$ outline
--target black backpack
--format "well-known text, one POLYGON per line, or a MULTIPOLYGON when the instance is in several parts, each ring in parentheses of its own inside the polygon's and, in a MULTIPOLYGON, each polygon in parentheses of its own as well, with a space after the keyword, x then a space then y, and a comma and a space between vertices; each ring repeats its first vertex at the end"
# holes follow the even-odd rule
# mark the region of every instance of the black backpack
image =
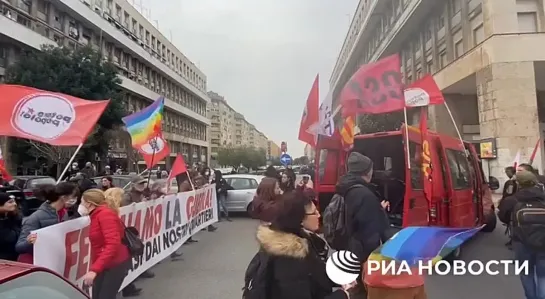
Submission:
POLYGON ((359 183, 348 188, 344 195, 336 194, 334 195, 329 204, 325 209, 323 215, 323 231, 324 237, 328 243, 333 249, 338 250, 347 249, 350 237, 349 226, 347 222, 345 201, 344 197, 352 188, 365 187, 359 183))
POLYGON ((250 262, 246 270, 244 280, 244 286, 242 289, 242 299, 265 299, 269 297, 270 275, 271 271, 270 267, 271 263, 270 262, 271 258, 268 254, 261 250, 256 253, 250 262))
POLYGON ((531 202, 518 202, 515 206, 513 212, 513 224, 512 233, 514 237, 518 238, 520 242, 535 252, 541 252, 545 251, 545 201, 537 199, 531 202))

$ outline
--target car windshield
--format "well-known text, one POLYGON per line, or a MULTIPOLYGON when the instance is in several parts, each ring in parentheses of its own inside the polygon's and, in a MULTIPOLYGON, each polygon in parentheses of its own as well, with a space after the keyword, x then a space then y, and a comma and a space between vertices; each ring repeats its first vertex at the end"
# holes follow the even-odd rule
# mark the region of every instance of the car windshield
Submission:
POLYGON ((48 272, 42 271, 36 271, 3 283, 0 286, 0 298, 11 299, 27 299, 31 298, 50 299, 86 299, 88 298, 75 287, 57 276, 48 272))

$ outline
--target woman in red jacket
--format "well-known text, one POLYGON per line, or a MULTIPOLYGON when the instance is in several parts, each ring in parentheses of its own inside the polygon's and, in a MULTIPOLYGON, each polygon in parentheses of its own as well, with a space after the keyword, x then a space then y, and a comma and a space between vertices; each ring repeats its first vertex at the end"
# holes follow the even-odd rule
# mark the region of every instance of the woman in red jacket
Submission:
POLYGON ((130 269, 132 260, 128 249, 123 242, 124 234, 124 225, 119 217, 117 207, 108 203, 103 191, 99 189, 91 189, 83 192, 81 204, 78 208, 78 212, 82 215, 89 215, 90 219, 89 239, 91 244, 91 263, 90 270, 84 277, 84 281, 86 285, 93 285, 92 292, 92 299, 110 299, 115 298, 129 269, 130 269))

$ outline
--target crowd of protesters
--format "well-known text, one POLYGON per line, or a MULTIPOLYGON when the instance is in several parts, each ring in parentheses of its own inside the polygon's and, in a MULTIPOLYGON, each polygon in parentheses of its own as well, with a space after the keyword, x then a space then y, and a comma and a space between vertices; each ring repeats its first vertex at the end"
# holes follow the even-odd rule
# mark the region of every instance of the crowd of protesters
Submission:
MULTIPOLYGON (((310 182, 303 180, 296 185, 294 172, 288 168, 281 175, 271 166, 265 173, 266 177, 261 181, 251 206, 251 215, 261 221, 256 234, 260 249, 248 267, 245 277, 245 283, 252 282, 261 271, 254 273, 254 261, 266 259, 271 276, 261 286, 264 293, 261 297, 289 299, 301 298, 314 299, 350 299, 360 298, 381 299, 385 298, 398 299, 426 299, 423 277, 403 277, 398 281, 379 275, 363 275, 367 259, 381 258, 373 255, 373 251, 393 235, 386 211, 389 207, 389 203, 378 195, 370 182, 373 175, 373 164, 370 158, 354 151, 347 159, 347 173, 338 180, 336 195, 344 198, 345 212, 345 219, 348 235, 345 243, 330 249, 332 245, 319 235, 321 214, 316 199, 316 195, 310 182), (326 261, 331 250, 347 250, 355 254, 360 262, 360 275, 355 282, 345 285, 335 285, 326 275, 326 261)), ((252 287, 246 284, 243 292, 251 293, 252 287)))
MULTIPOLYGON (((110 299, 115 297, 124 279, 132 265, 132 257, 125 238, 125 227, 119 216, 119 209, 124 206, 149 200, 158 200, 168 193, 167 183, 168 171, 158 172, 158 179, 149 184, 150 179, 135 175, 128 186, 114 186, 110 169, 106 168, 99 185, 92 178, 97 175, 92 163, 86 163, 84 168, 78 169, 76 164, 66 180, 54 185, 38 185, 34 191, 35 196, 43 201, 40 207, 27 217, 23 218, 14 196, 0 192, 0 259, 32 264, 34 244, 38 236, 33 231, 83 216, 90 216, 89 240, 91 245, 90 266, 89 272, 83 277, 84 285, 92 287, 91 299, 110 299), (128 187, 126 190, 119 187, 128 187)), ((226 192, 231 188, 222 177, 220 172, 211 173, 211 169, 206 167, 201 169, 193 169, 176 177, 179 186, 178 193, 200 188, 215 182, 218 194, 218 207, 223 207, 226 220, 230 221, 225 205, 226 192)), ((134 281, 122 290, 123 297, 139 296, 143 289, 137 287, 134 281)), ((156 276, 150 269, 141 274, 139 278, 152 278, 156 276)), ((170 258, 176 261, 182 254, 175 251, 170 258)), ((210 225, 207 231, 215 231, 217 227, 210 225)), ((187 243, 197 242, 191 238, 187 243)))

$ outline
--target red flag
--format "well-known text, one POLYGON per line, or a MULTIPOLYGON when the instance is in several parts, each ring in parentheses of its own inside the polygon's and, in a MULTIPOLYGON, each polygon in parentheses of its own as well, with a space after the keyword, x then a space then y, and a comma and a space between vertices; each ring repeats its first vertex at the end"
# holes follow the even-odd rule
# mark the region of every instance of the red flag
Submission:
POLYGON ((405 103, 406 107, 419 107, 431 105, 443 104, 445 100, 442 93, 431 75, 426 75, 426 76, 416 81, 409 87, 404 90, 405 103))
POLYGON ((428 119, 427 112, 427 106, 421 107, 420 126, 420 130, 422 141, 422 150, 421 154, 422 164, 422 169, 424 181, 423 184, 425 196, 429 204, 431 204, 432 198, 433 187, 432 176, 432 169, 431 152, 429 139, 428 135, 427 120, 428 119))
POLYGON ((185 172, 187 172, 187 169, 186 164, 183 157, 179 152, 171 168, 167 181, 167 189, 170 189, 170 185, 171 180, 175 178, 176 176, 185 172))
POLYGON ((310 145, 315 146, 315 136, 318 132, 313 132, 313 127, 318 125, 319 121, 319 74, 315 78, 315 79, 310 92, 307 99, 305 109, 304 109, 300 125, 298 139, 310 145))
POLYGON ((5 163, 1 149, 0 150, 0 173, 1 173, 4 180, 7 181, 11 181, 13 178, 9 173, 5 167, 5 163))
POLYGON ((374 63, 362 66, 350 79, 341 91, 340 100, 342 107, 342 114, 344 117, 349 116, 353 116, 360 113, 373 114, 378 114, 396 111, 403 110, 405 106, 404 102, 402 78, 400 66, 400 60, 399 55, 395 54, 382 59, 374 63))
POLYGON ((156 137, 151 139, 146 143, 136 148, 143 158, 146 163, 147 168, 149 169, 156 165, 159 162, 165 158, 170 155, 170 150, 167 141, 163 138, 162 133, 156 137))
POLYGON ((110 101, 89 101, 63 94, 45 91, 24 86, 0 84, 0 94, 2 98, 2 108, 0 112, 0 136, 9 136, 30 139, 56 146, 76 146, 84 142, 110 101))

